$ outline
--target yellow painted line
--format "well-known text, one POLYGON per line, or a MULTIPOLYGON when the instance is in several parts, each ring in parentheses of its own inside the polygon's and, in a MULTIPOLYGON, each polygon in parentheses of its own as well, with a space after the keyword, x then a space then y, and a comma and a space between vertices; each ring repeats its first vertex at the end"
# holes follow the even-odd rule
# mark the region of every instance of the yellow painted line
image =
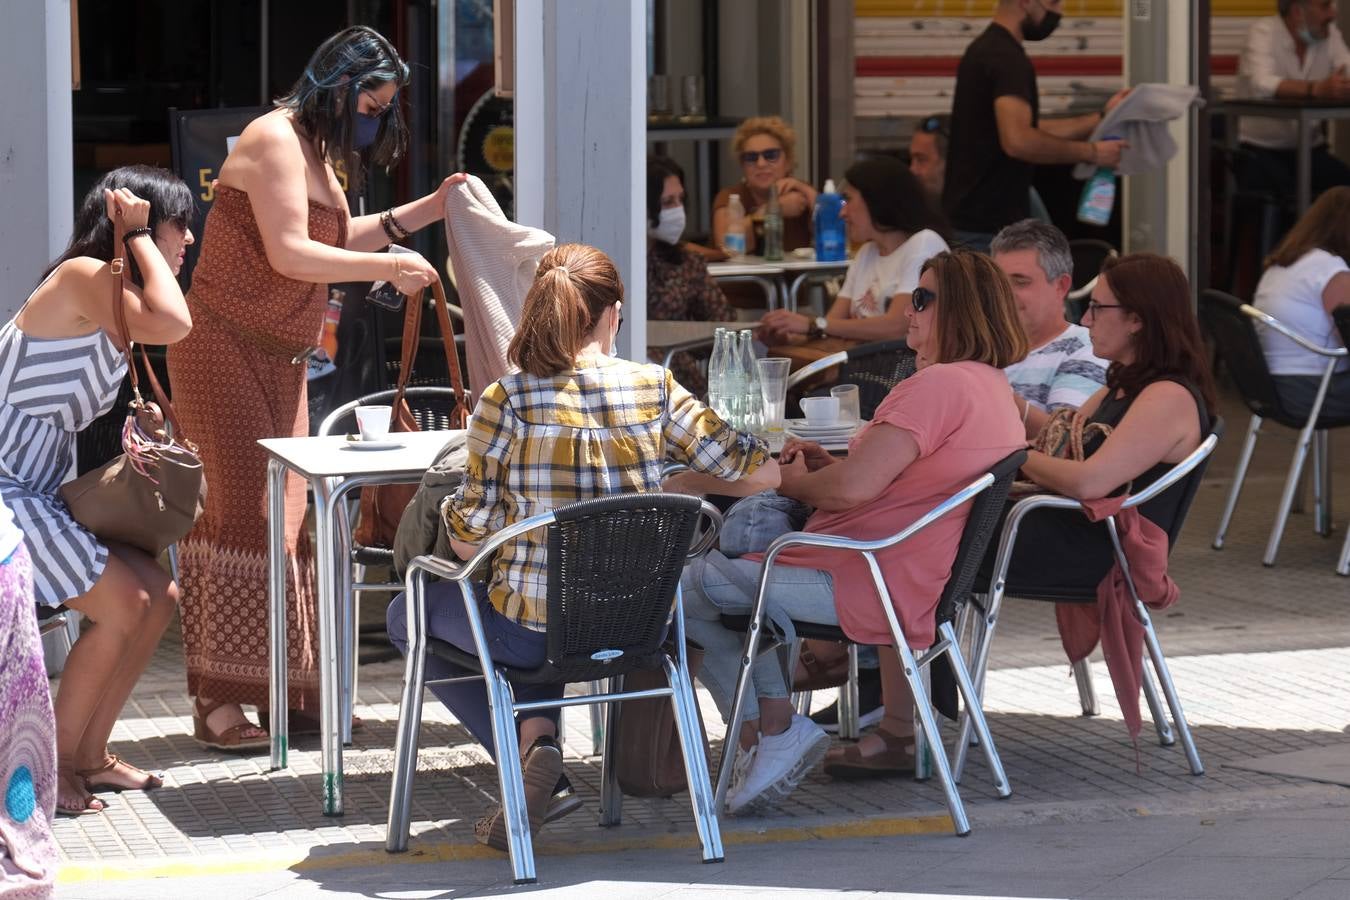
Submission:
MULTIPOLYGON (((421 863, 505 859, 505 854, 476 843, 425 843, 412 838, 408 853, 388 854, 381 849, 355 849, 324 853, 331 845, 291 848, 280 851, 231 856, 183 857, 159 860, 113 860, 97 862, 69 862, 62 864, 57 881, 68 884, 137 879, 181 878, 217 875, 235 875, 282 870, 313 871, 325 869, 387 866, 394 863, 421 863)), ((953 828, 950 816, 932 816, 867 819, 849 823, 815 826, 794 826, 757 830, 749 828, 723 831, 722 842, 725 847, 750 845, 943 833, 953 828)), ((653 835, 571 844, 549 841, 536 848, 538 856, 667 849, 695 849, 699 846, 696 834, 653 835)))

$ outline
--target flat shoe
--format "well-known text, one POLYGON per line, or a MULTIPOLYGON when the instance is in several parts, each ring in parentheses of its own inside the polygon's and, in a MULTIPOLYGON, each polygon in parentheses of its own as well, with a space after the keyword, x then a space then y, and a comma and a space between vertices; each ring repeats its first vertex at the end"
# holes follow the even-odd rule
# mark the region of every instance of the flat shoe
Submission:
POLYGON ((857 743, 834 747, 826 755, 823 768, 825 773, 833 778, 845 780, 883 777, 893 775, 911 775, 915 772, 916 750, 913 736, 896 735, 879 727, 875 733, 884 741, 885 749, 879 753, 863 755, 857 743))
MULTIPOLYGON (((552 738, 540 738, 529 748, 522 765, 522 772, 529 828, 532 837, 537 834, 544 821, 555 788, 562 773, 562 756, 558 744, 552 738)), ((475 838, 481 843, 504 852, 509 851, 506 818, 500 806, 480 819, 475 826, 475 838)), ((567 809, 554 817, 558 818, 573 810, 567 809)))
POLYGON ((114 753, 108 753, 104 765, 90 769, 77 769, 74 773, 77 777, 83 779, 86 789, 91 793, 111 791, 117 793, 127 790, 151 790, 162 786, 163 780, 159 775, 145 771, 127 762, 114 753), (145 781, 139 786, 93 780, 95 777, 111 771, 119 766, 145 775, 145 781))

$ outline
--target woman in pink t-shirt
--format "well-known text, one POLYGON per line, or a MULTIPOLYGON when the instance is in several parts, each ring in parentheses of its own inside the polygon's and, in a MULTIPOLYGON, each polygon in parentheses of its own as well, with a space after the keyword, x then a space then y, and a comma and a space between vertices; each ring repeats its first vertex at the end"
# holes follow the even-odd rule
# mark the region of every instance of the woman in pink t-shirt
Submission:
MULTIPOLYGON (((1007 278, 985 255, 958 251, 939 254, 925 263, 909 312, 908 343, 928 365, 895 387, 851 442, 847 458, 837 460, 817 444, 791 440, 780 455, 782 482, 779 493, 815 508, 804 531, 868 540, 894 535, 1025 443, 1023 428, 1002 368, 1025 357, 1027 343, 1007 278)), ((747 698, 746 722, 740 737, 743 748, 727 801, 730 812, 765 806, 784 797, 825 753, 829 739, 813 722, 792 712, 782 674, 775 662, 762 656, 752 667, 755 698, 747 698)), ((767 611, 772 619, 836 623, 858 644, 891 645, 892 638, 862 556, 845 552, 798 548, 780 555, 767 596, 767 611)), ((756 554, 731 560, 716 552, 687 569, 683 580, 689 635, 706 649, 701 679, 726 715, 737 671, 742 638, 720 627, 720 613, 749 611, 761 564, 756 554)), ((934 610, 948 578, 966 516, 963 511, 937 522, 900 547, 877 555, 910 646, 926 649, 934 639, 934 610)), ((896 654, 881 652, 885 716, 877 731, 853 746, 830 752, 826 772, 839 776, 894 773, 913 770, 913 702, 896 654)))

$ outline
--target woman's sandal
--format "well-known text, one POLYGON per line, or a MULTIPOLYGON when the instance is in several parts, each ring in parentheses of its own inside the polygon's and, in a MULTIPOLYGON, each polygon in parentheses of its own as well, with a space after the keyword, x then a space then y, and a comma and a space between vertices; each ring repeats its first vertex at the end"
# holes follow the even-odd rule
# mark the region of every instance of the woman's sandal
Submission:
POLYGON ((832 748, 826 755, 823 768, 826 774, 839 779, 858 779, 910 774, 915 771, 916 751, 914 735, 898 735, 879 726, 874 733, 883 741, 886 748, 877 754, 863 755, 857 742, 832 748))
POLYGON ((215 732, 208 727, 207 720, 211 713, 224 706, 230 705, 228 701, 217 701, 208 706, 203 706, 199 698, 194 701, 193 726, 193 738, 205 748, 230 752, 264 750, 270 748, 270 738, 265 730, 246 720, 230 726, 219 732, 215 732))
MULTIPOLYGON (((556 740, 541 737, 529 748, 522 765, 522 771, 530 834, 535 836, 544 822, 562 771, 562 755, 556 740)), ((476 841, 505 853, 509 850, 506 821, 502 808, 498 806, 477 821, 474 831, 476 841)), ((562 812, 554 818, 561 818, 562 812)))
POLYGON ((107 791, 119 793, 126 790, 149 790, 161 787, 164 782, 159 775, 146 771, 126 762, 115 753, 107 753, 104 765, 94 768, 73 770, 76 777, 83 779, 86 790, 92 793, 107 791), (142 776, 144 780, 138 785, 94 780, 96 776, 111 772, 119 767, 142 776))
POLYGON ((77 817, 102 813, 106 808, 106 804, 100 799, 92 795, 84 786, 83 780, 73 769, 58 767, 58 779, 57 802, 55 808, 55 815, 66 817, 77 817), (67 781, 74 786, 78 787, 84 794, 80 801, 83 805, 78 808, 62 804, 60 794, 61 781, 67 781))

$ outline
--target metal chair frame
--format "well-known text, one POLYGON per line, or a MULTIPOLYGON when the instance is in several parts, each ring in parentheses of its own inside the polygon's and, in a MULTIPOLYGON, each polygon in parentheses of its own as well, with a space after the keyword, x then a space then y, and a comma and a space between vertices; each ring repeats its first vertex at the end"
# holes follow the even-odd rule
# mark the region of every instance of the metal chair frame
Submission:
MULTIPOLYGON (((758 654, 765 609, 767 588, 777 556, 790 547, 815 547, 852 551, 861 554, 866 560, 902 666, 915 700, 917 720, 915 738, 917 755, 922 758, 925 748, 939 776, 957 836, 966 836, 971 830, 941 738, 924 677, 931 662, 946 654, 989 765, 1000 798, 1011 796, 1011 789, 981 711, 977 694, 951 622, 942 622, 938 627, 938 642, 916 659, 898 619, 875 553, 899 545, 938 520, 955 511, 995 483, 994 474, 986 473, 936 506, 905 529, 889 537, 867 542, 835 536, 797 532, 785 534, 773 541, 766 552, 753 607, 750 614, 745 645, 721 758, 715 799, 719 809, 725 801, 739 744, 736 738, 743 722, 745 694, 750 685, 750 665, 758 654)), ((850 676, 856 673, 856 657, 850 659, 850 676)))
MULTIPOLYGON (((1326 429, 1318 429, 1317 424, 1331 379, 1338 362, 1347 355, 1347 349, 1321 347, 1272 316, 1248 304, 1240 304, 1239 311, 1254 323, 1261 323, 1293 341, 1304 349, 1326 359, 1318 390, 1306 421, 1300 429, 1273 526, 1262 559, 1263 566, 1274 566, 1279 545, 1298 491, 1304 464, 1311 446, 1313 454, 1314 529, 1324 536, 1330 534, 1329 446, 1326 429)), ((1232 483, 1213 543, 1214 549, 1222 549, 1251 460, 1263 420, 1262 416, 1254 413, 1250 420, 1232 483)))
MULTIPOLYGON (((994 570, 982 615, 976 615, 977 603, 967 604, 963 612, 962 631, 972 631, 973 681, 982 700, 992 642, 1006 589, 1006 578, 1021 523, 1028 514, 1039 509, 1083 510, 1080 501, 1057 495, 1032 495, 1014 504, 1005 521, 998 547, 994 570)), ((1119 565, 1133 601, 1136 614, 1144 628, 1146 651, 1159 680, 1192 773, 1201 776, 1204 770, 1150 615, 1138 595, 1128 562, 1120 543, 1115 515, 1104 520, 1119 565)), ((1187 477, 1210 456, 1219 439, 1218 433, 1214 429, 1196 449, 1155 482, 1125 501, 1121 510, 1135 508, 1158 496, 1187 477)), ((1146 666, 1143 671, 1143 689, 1161 745, 1170 747, 1176 740, 1164 714, 1157 691, 1146 666)), ((1073 666, 1085 715, 1097 715, 1096 700, 1086 660, 1073 666)), ((981 741, 980 724, 963 715, 954 768, 955 777, 959 781, 964 768, 968 746, 972 743, 972 726, 981 741)), ((967 709, 979 709, 972 704, 967 709)))
MULTIPOLYGON (((349 548, 348 558, 352 568, 345 586, 352 592, 351 622, 339 622, 340 658, 347 663, 342 666, 343 736, 345 744, 350 742, 350 722, 357 690, 360 619, 360 598, 362 592, 396 593, 405 589, 404 583, 395 581, 366 582, 367 564, 359 561, 359 555, 364 548, 353 547, 352 530, 360 495, 352 495, 339 516, 340 526, 346 537, 344 546, 349 548)), ((321 421, 317 436, 331 436, 341 421, 352 414, 358 406, 390 402, 396 394, 396 389, 387 389, 363 395, 336 408, 321 421)), ((458 399, 452 388, 438 386, 408 386, 404 395, 411 400, 420 397, 439 397, 458 399)), ((339 610, 345 610, 348 605, 340 603, 339 610)), ((333 487, 330 479, 329 490, 333 487)))
MULTIPOLYGON (((601 826, 620 823, 621 798, 614 758, 618 704, 624 700, 668 697, 672 702, 683 755, 692 809, 705 863, 720 862, 724 856, 693 683, 687 667, 683 603, 677 583, 672 613, 676 657, 665 656, 664 666, 668 687, 624 692, 621 675, 610 679, 610 689, 603 693, 517 703, 503 671, 494 664, 470 582, 471 575, 488 564, 503 544, 528 532, 550 526, 556 519, 555 511, 520 520, 484 541, 473 558, 460 565, 427 554, 411 560, 407 574, 407 610, 408 648, 397 735, 386 844, 389 853, 407 850, 424 688, 427 684, 484 680, 491 710, 503 812, 506 818, 509 850, 515 884, 534 883, 536 878, 515 721, 518 712, 606 703, 609 713, 602 761, 601 826), (482 672, 427 683, 424 672, 427 638, 425 585, 428 574, 459 585, 482 672)), ((710 523, 706 531, 695 539, 686 558, 693 559, 711 548, 723 519, 717 509, 704 500, 701 513, 710 523)))

